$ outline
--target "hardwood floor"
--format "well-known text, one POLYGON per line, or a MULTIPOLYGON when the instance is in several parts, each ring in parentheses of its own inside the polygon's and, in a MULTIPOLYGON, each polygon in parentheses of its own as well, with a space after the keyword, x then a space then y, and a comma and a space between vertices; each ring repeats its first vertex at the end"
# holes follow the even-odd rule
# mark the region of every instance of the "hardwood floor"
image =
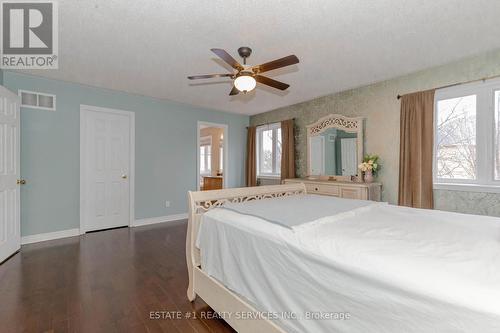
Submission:
POLYGON ((192 305, 186 298, 187 272, 185 261, 185 248, 186 220, 146 227, 117 229, 88 234, 81 236, 23 246, 20 252, 0 266, 0 332, 183 332, 234 332, 224 321, 216 319, 200 319, 201 315, 214 313, 199 297, 192 305), (163 311, 152 315, 164 319, 150 319, 151 311, 163 311), (197 314, 197 319, 185 318, 186 314, 197 314), (179 314, 183 319, 171 319, 179 314))

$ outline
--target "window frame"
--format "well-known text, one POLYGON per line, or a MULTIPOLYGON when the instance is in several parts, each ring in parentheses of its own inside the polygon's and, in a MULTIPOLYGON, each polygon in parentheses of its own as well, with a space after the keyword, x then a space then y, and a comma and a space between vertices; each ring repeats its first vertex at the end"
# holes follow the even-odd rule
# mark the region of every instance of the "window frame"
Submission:
POLYGON ((500 180, 495 180, 495 155, 496 151, 495 140, 495 91, 500 91, 500 79, 491 79, 477 82, 454 86, 436 90, 434 101, 434 108, 433 169, 433 189, 496 193, 500 193, 500 180), (437 177, 437 153, 438 101, 461 97, 470 95, 476 95, 476 156, 477 170, 476 179, 472 180, 464 179, 449 179, 437 177))
POLYGON ((221 142, 219 146, 219 170, 222 174, 224 171, 224 146, 222 142, 221 142))
POLYGON ((212 154, 212 137, 210 136, 202 136, 204 137, 200 137, 199 153, 200 157, 199 156, 200 164, 200 171, 199 169, 200 176, 211 176, 212 174, 212 168, 211 164, 212 154), (209 150, 208 148, 209 154, 205 154, 203 155, 204 159, 203 163, 204 165, 209 167, 206 173, 202 172, 201 168, 202 162, 201 150, 202 148, 206 149, 206 147, 210 147, 210 149, 209 150), (210 155, 210 163, 208 163, 208 155, 210 155))
POLYGON ((273 138, 272 163, 273 172, 269 173, 265 172, 261 172, 260 167, 260 162, 262 158, 262 151, 261 147, 262 133, 265 131, 272 130, 277 132, 273 132, 278 133, 277 129, 281 129, 281 122, 264 125, 256 127, 256 156, 257 178, 279 179, 281 178, 281 169, 277 170, 277 152, 276 148, 277 142, 273 133, 273 138))

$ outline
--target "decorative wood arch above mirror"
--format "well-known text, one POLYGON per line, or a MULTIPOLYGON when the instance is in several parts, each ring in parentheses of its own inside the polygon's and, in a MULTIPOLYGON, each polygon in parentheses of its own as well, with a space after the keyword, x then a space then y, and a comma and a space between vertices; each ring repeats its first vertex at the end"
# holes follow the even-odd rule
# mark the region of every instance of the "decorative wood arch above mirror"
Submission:
MULTIPOLYGON (((334 114, 330 114, 307 126, 307 170, 308 176, 314 175, 323 176, 350 176, 358 174, 357 166, 363 159, 363 117, 346 117, 342 115, 334 114), (325 147, 325 140, 314 140, 313 138, 320 136, 330 129, 336 129, 348 133, 354 134, 351 139, 356 138, 356 146, 355 151, 348 165, 339 168, 338 164, 336 169, 342 171, 331 173, 325 165, 332 161, 326 160, 324 151, 321 151, 319 158, 317 153, 320 149, 321 141, 323 142, 323 147, 325 147), (310 144, 315 144, 314 148, 310 144)), ((336 135, 332 134, 333 140, 336 140, 336 135)), ((337 160, 332 162, 337 164, 337 160)))

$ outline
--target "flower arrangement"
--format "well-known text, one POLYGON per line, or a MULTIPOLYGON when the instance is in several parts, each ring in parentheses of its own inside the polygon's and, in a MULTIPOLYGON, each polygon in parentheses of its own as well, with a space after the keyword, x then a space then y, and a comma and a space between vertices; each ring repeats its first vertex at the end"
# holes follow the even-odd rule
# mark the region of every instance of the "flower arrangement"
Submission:
POLYGON ((359 170, 365 173, 368 172, 372 172, 374 176, 380 168, 380 164, 378 163, 379 157, 379 156, 374 154, 372 155, 368 154, 364 156, 363 161, 358 167, 359 170))

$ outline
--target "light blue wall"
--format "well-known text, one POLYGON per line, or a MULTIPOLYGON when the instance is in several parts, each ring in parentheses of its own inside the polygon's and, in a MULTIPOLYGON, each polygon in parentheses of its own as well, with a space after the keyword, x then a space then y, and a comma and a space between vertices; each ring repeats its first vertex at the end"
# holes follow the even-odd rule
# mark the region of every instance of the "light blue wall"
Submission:
POLYGON ((197 120, 227 124, 229 128, 229 187, 243 186, 246 137, 245 127, 249 124, 249 117, 194 107, 177 103, 114 91, 21 74, 7 71, 4 75, 4 85, 16 93, 18 89, 23 89, 55 94, 57 98, 57 112, 21 108, 21 176, 28 181, 21 191, 21 232, 23 236, 75 228, 79 227, 79 114, 80 104, 134 111, 136 115, 136 166, 135 214, 137 219, 183 213, 187 212, 187 191, 196 189, 196 142, 197 120), (165 200, 171 200, 171 208, 165 208, 165 200))
POLYGON ((0 69, 0 85, 3 85, 3 70, 0 69))
POLYGON ((335 158, 335 141, 330 141, 328 136, 334 134, 336 136, 337 130, 333 128, 329 129, 322 133, 323 138, 324 136, 325 162, 324 160, 325 166, 325 175, 333 175, 337 174, 335 158))
MULTIPOLYGON (((337 136, 335 141, 335 145, 336 149, 335 148, 336 155, 335 159, 336 163, 336 174, 338 175, 342 175, 342 164, 341 143, 341 139, 344 138, 356 138, 357 134, 356 133, 352 133, 346 132, 342 130, 338 130, 340 131, 337 131, 337 136)), ((358 165, 361 162, 357 161, 358 165)))

